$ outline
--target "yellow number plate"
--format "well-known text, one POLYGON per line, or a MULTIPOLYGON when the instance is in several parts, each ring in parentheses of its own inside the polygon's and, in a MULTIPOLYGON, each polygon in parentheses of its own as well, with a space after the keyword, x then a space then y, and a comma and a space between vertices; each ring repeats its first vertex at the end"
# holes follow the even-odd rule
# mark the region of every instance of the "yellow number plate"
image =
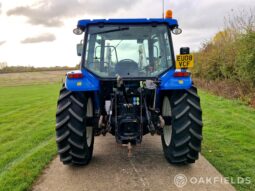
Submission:
POLYGON ((176 69, 182 69, 189 68, 193 68, 194 64, 194 55, 192 54, 184 54, 182 55, 176 55, 176 69))

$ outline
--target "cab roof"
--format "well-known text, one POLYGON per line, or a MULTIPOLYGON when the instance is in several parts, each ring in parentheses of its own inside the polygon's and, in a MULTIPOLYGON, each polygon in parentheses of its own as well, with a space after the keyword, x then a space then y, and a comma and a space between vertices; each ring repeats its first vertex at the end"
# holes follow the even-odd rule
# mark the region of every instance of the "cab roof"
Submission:
POLYGON ((143 18, 145 19, 103 19, 87 20, 79 20, 78 23, 77 27, 82 29, 84 30, 88 25, 95 24, 151 24, 166 24, 171 28, 178 27, 178 23, 176 19, 162 18, 149 19, 143 18))

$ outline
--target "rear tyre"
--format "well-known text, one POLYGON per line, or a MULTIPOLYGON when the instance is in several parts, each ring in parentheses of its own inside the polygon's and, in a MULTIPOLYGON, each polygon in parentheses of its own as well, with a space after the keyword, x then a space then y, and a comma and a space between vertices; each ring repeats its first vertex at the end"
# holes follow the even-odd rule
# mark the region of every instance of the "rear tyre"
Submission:
POLYGON ((87 117, 93 117, 93 105, 91 97, 87 96, 84 92, 72 92, 63 87, 60 91, 60 95, 58 100, 56 116, 56 140, 60 159, 64 164, 83 165, 87 165, 90 161, 92 157, 93 152, 94 138, 94 134, 93 127, 87 125, 86 121, 87 117))
POLYGON ((163 128, 163 132, 161 136, 162 144, 165 157, 169 163, 177 164, 181 164, 194 163, 198 159, 199 153, 201 149, 202 133, 202 111, 200 105, 200 99, 197 94, 197 89, 193 85, 190 89, 186 90, 179 90, 173 91, 171 95, 164 95, 163 99, 162 108, 162 116, 172 116, 171 125, 165 125, 163 128))

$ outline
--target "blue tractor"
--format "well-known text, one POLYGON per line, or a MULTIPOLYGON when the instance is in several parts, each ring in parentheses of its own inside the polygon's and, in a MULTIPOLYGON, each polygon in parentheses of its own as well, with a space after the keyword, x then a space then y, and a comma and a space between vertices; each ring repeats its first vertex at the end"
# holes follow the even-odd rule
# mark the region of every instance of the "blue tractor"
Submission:
POLYGON ((161 136, 163 150, 165 157, 169 163, 178 164, 194 163, 198 158, 201 147, 202 135, 202 113, 200 105, 200 99, 197 94, 197 89, 193 85, 189 70, 193 65, 194 60, 193 55, 189 53, 189 48, 181 48, 175 60, 171 35, 181 33, 177 20, 171 18, 171 11, 167 11, 167 18, 155 19, 124 19, 80 20, 74 33, 78 35, 84 34, 83 42, 77 45, 77 52, 81 57, 80 70, 68 72, 57 103, 56 124, 56 140, 60 159, 64 164, 79 165, 86 165, 92 160, 94 137, 102 134, 111 133, 115 138, 117 143, 132 145, 141 144, 143 136, 147 134, 157 134, 161 136))

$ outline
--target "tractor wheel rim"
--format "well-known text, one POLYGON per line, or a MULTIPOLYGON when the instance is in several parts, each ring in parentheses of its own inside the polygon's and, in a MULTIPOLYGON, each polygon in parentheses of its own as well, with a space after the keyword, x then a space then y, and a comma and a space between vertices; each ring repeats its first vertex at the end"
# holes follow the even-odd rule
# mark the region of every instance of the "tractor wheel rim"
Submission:
MULTIPOLYGON (((172 136, 172 125, 166 125, 163 127, 163 131, 164 141, 167 146, 169 146, 171 142, 172 136)), ((162 109, 162 115, 165 116, 170 116, 172 115, 170 102, 168 97, 164 97, 162 109)))
MULTIPOLYGON (((86 126, 86 138, 88 147, 90 147, 92 143, 93 133, 93 127, 91 126, 86 126)), ((89 117, 93 117, 93 107, 91 98, 89 98, 87 104, 87 109, 86 116, 89 117)))

